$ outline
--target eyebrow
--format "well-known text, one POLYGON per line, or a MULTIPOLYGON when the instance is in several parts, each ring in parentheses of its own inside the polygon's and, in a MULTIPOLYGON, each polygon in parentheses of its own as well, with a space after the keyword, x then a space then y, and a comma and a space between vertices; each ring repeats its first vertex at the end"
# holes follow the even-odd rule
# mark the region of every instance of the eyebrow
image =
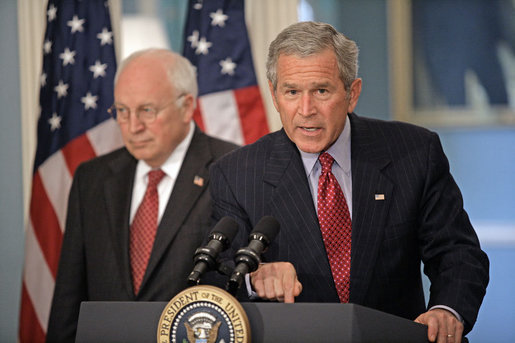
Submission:
MULTIPOLYGON (((146 103, 140 104, 136 107, 139 108, 146 106, 152 106, 156 107, 157 105, 152 102, 148 102, 146 103)), ((114 105, 119 106, 128 107, 126 108, 130 107, 125 104, 120 102, 116 102, 115 100, 114 105)))
MULTIPOLYGON (((330 87, 330 83, 328 82, 323 82, 317 83, 319 82, 312 82, 314 83, 310 84, 310 88, 313 89, 329 88, 330 87)), ((294 88, 294 89, 299 87, 297 84, 285 82, 281 86, 285 88, 294 88)))
POLYGON ((287 88, 298 88, 297 85, 290 83, 284 82, 286 83, 281 84, 282 87, 287 88))
POLYGON ((332 85, 328 82, 322 82, 318 83, 313 83, 313 88, 318 89, 324 88, 328 88, 332 85))

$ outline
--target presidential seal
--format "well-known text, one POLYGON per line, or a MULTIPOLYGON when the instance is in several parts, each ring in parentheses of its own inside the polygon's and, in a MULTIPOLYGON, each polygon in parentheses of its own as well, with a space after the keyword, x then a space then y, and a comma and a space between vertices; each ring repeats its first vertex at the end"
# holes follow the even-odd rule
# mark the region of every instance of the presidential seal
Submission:
POLYGON ((231 295, 222 289, 212 286, 203 285, 191 287, 177 294, 165 307, 160 318, 157 330, 157 343, 245 343, 251 341, 249 322, 245 312, 239 302, 231 295))

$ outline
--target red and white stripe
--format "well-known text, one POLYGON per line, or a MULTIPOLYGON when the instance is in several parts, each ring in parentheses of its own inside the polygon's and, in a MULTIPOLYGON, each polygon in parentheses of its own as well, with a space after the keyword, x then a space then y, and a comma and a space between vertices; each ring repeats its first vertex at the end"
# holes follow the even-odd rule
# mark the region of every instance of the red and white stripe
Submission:
POLYGON ((198 100, 198 105, 194 114, 194 119, 201 129, 208 134, 242 145, 252 143, 269 132, 265 111, 258 86, 251 86, 245 88, 223 91, 200 96, 198 100))
POLYGON ((27 224, 25 246, 25 263, 23 275, 22 300, 20 315, 20 342, 44 342, 49 316, 65 225, 68 195, 72 182, 73 175, 79 164, 94 157, 108 152, 123 145, 118 126, 114 120, 109 119, 94 127, 82 135, 71 141, 62 149, 56 152, 42 164, 34 174, 30 206, 29 219, 27 224))

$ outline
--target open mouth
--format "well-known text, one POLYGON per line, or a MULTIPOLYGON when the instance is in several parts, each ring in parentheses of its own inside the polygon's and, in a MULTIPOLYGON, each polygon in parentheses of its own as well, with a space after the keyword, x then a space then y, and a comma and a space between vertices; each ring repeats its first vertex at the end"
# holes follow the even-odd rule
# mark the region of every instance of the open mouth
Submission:
POLYGON ((310 132, 315 132, 321 129, 318 127, 309 127, 301 126, 300 128, 305 131, 310 132))

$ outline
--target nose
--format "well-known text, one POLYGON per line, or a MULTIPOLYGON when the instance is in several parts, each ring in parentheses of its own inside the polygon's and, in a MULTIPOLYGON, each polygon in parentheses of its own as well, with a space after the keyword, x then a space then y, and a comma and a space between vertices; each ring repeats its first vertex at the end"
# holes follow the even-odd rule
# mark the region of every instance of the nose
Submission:
POLYGON ((312 95, 308 93, 303 93, 300 99, 299 111, 301 115, 305 116, 309 116, 315 113, 314 100, 312 97, 312 95))
POLYGON ((129 131, 132 133, 135 133, 144 129, 145 125, 138 117, 136 114, 136 112, 135 111, 130 113, 128 120, 129 131))

